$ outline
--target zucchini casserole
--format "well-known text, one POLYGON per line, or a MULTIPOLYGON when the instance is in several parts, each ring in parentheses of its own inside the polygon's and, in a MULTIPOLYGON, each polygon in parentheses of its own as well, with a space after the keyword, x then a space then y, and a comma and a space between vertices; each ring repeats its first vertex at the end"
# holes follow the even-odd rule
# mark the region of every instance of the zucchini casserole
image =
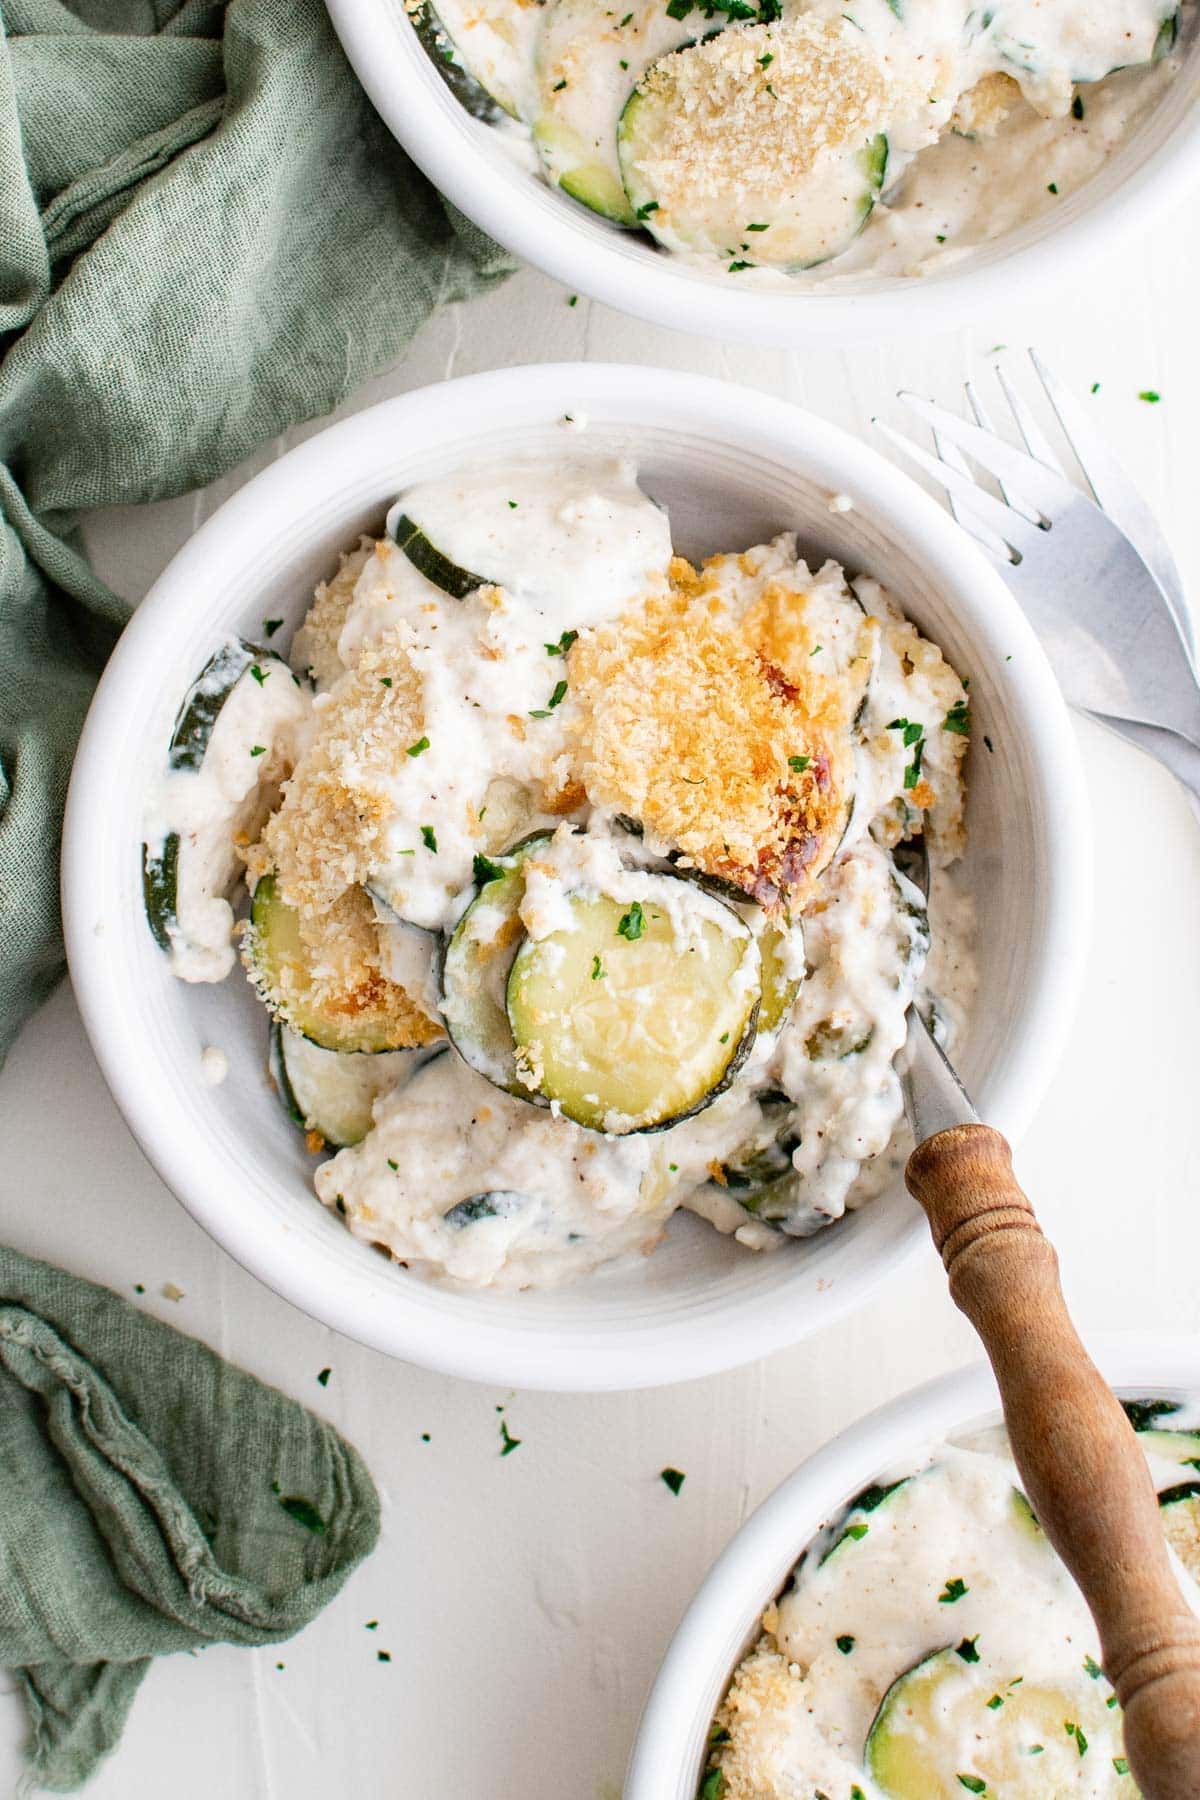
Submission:
POLYGON ((915 993, 952 1043, 971 998, 970 907, 948 871, 963 849, 963 761, 971 723, 967 684, 875 581, 805 564, 791 534, 693 566, 673 554, 669 521, 624 461, 569 455, 424 482, 396 500, 382 536, 348 551, 281 655, 278 620, 264 621, 263 641, 222 644, 186 694, 145 819, 144 885, 149 925, 183 981, 221 981, 240 959, 271 1018, 271 1078, 316 1155, 315 1191, 357 1235, 410 1266, 472 1284, 516 1287, 556 1283, 624 1254, 652 1251, 680 1205, 757 1251, 812 1233, 874 1194, 899 1168, 900 1086, 893 1066, 915 993), (929 854, 930 896, 908 880, 894 853, 921 832, 929 854), (241 882, 250 894, 248 917, 234 922, 241 882))
POLYGON ((632 0, 610 8, 591 0, 407 0, 419 38, 465 108, 495 129, 517 158, 573 199, 622 228, 649 233, 662 249, 748 284, 853 277, 913 275, 952 262, 969 250, 1061 206, 1148 117, 1180 64, 1176 46, 1195 24, 1192 0, 990 0, 632 0))
MULTIPOLYGON (((958 1444, 940 1446, 857 1495, 805 1551, 784 1594, 765 1610, 760 1638, 739 1666, 713 1723, 699 1794, 703 1800, 995 1800, 1134 1800, 1138 1792, 1124 1754, 1121 1708, 1101 1666, 1097 1632, 1082 1597, 1023 1496, 1003 1430, 993 1429, 958 1444)), ((1200 1438, 1196 1415, 1167 1400, 1126 1401, 1158 1493, 1162 1524, 1186 1596, 1200 1612, 1200 1438)))

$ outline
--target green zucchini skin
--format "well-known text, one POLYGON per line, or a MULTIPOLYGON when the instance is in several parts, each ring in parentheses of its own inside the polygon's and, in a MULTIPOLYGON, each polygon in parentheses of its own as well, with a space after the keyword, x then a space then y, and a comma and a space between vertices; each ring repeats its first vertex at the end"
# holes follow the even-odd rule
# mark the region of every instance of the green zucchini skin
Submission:
POLYGON ((425 4, 409 16, 419 42, 439 75, 453 96, 469 115, 483 123, 495 122, 503 110, 476 78, 457 57, 456 47, 435 11, 426 0, 425 4))
POLYGON ((528 1204, 527 1197, 517 1192, 508 1190, 493 1190, 470 1196, 451 1207, 443 1216, 443 1222, 455 1229, 462 1229, 487 1219, 512 1217, 528 1204))
POLYGON ((269 1067, 281 1102, 291 1121, 306 1132, 317 1132, 329 1149, 340 1149, 360 1142, 372 1126, 372 1103, 380 1094, 403 1085, 410 1078, 423 1053, 409 1050, 371 1054, 330 1051, 315 1045, 275 1020, 271 1021, 269 1067))
POLYGON ((171 832, 164 839, 161 854, 156 857, 143 843, 143 898, 146 915, 152 934, 160 949, 169 954, 172 948, 171 933, 176 921, 180 841, 178 833, 171 832))
POLYGON ((429 539, 418 525, 403 513, 396 520, 394 535, 396 543, 420 574, 438 588, 453 598, 461 600, 488 583, 487 578, 464 569, 445 556, 429 539))
MULTIPOLYGON (((167 764, 169 772, 199 772, 221 712, 237 684, 253 669, 273 668, 285 671, 290 679, 292 672, 276 653, 239 638, 222 645, 204 666, 181 703, 168 745, 167 764)), ((146 843, 142 845, 142 881, 144 909, 152 935, 160 948, 169 955, 177 922, 179 863, 182 847, 178 833, 168 833, 159 852, 154 854, 146 843)))

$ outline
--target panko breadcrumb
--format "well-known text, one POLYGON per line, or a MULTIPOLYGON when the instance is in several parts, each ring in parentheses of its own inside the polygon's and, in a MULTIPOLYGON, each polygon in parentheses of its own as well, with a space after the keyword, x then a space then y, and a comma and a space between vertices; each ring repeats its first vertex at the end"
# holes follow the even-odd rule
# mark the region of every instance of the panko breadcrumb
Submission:
POLYGON ((785 672, 761 654, 754 633, 768 642, 770 610, 738 622, 717 595, 712 577, 675 558, 671 568, 671 591, 617 622, 582 634, 569 659, 583 782, 593 803, 635 817, 655 837, 670 843, 703 872, 732 882, 768 909, 800 909, 836 848, 847 814, 846 704, 837 683, 797 666, 785 672))
POLYGON ((369 536, 363 536, 355 549, 342 554, 337 572, 332 579, 317 586, 312 605, 292 641, 291 660, 295 668, 307 674, 319 691, 331 689, 346 670, 338 654, 338 643, 354 593, 355 586, 364 566, 378 546, 369 536))

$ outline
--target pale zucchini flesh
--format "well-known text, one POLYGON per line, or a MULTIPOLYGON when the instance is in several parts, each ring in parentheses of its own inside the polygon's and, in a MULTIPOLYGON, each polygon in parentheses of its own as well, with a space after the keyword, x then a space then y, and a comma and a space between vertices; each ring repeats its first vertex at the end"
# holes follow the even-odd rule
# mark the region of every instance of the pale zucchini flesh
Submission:
POLYGON ((343 1148, 360 1142, 373 1125, 373 1103, 380 1095, 405 1084, 422 1055, 420 1051, 408 1050, 370 1055, 326 1050, 274 1020, 271 1029, 271 1073, 281 1100, 293 1122, 307 1132, 316 1132, 328 1148, 343 1148))
POLYGON ((568 897, 574 927, 521 943, 507 982, 507 1007, 522 1081, 578 1124, 618 1135, 661 1129, 704 1108, 731 1083, 752 1042, 760 999, 759 958, 753 936, 733 910, 672 875, 647 875, 641 900, 631 903, 585 892, 568 897), (672 907, 694 915, 681 939, 670 912, 672 907))
POLYGON ((1061 1684, 1021 1679, 1019 1670, 1001 1672, 963 1658, 960 1647, 950 1644, 928 1656, 897 1678, 884 1696, 867 1738, 865 1762, 873 1781, 888 1800, 945 1800, 965 1791, 1004 1800, 1040 1800, 1077 1790, 1083 1754, 1106 1771, 1105 1793, 1136 1795, 1135 1784, 1124 1768, 1120 1709, 1106 1705, 1112 1691, 1102 1679, 1093 1679, 1084 1668, 1061 1684))
POLYGON ((373 982, 360 993, 343 996, 336 1007, 314 990, 308 951, 302 939, 298 915, 279 895, 274 875, 269 873, 256 884, 252 898, 250 923, 243 942, 243 956, 254 985, 272 1017, 327 1051, 371 1054, 408 1048, 408 1042, 398 1034, 395 1012, 373 982))
POLYGON ((508 974, 524 933, 519 915, 525 884, 523 864, 528 854, 548 842, 548 833, 536 833, 498 859, 476 858, 476 891, 445 945, 441 971, 441 1012, 452 1045, 470 1066, 498 1087, 529 1100, 538 1100, 518 1078, 514 1041, 506 1007, 508 974))

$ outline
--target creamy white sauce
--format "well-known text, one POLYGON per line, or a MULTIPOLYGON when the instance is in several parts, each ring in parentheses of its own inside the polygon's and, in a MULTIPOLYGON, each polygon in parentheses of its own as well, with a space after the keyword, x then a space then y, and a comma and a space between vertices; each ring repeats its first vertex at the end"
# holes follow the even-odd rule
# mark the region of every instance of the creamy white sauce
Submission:
MULTIPOLYGON (((764 1615, 765 1636, 740 1667, 717 1719, 732 1734, 715 1759, 727 1767, 730 1793, 762 1800, 807 1800, 816 1791, 845 1796, 855 1784, 866 1800, 880 1800, 885 1792, 872 1777, 864 1749, 882 1700, 897 1679, 939 1651, 949 1651, 935 1738, 927 1738, 937 1793, 952 1793, 989 1773, 988 1730, 1024 1731, 1021 1708, 1038 1707, 1036 1762, 1016 1754, 1011 1781, 992 1779, 985 1792, 1018 1800, 1042 1800, 1050 1793, 1116 1800, 1134 1791, 1113 1764, 1121 1756, 1120 1715, 1100 1668, 1099 1640, 1091 1616, 1071 1577, 1016 1496, 1020 1482, 1002 1431, 993 1429, 956 1446, 942 1445, 882 1479, 882 1485, 910 1477, 873 1510, 843 1514, 804 1554, 785 1593, 764 1615), (1068 1727, 1084 1725, 1085 1750, 1068 1727)), ((1171 1489, 1192 1472, 1178 1463, 1147 1453, 1157 1489, 1171 1489)), ((1200 1590, 1177 1561, 1181 1586, 1199 1612, 1200 1590)), ((1180 1429, 1178 1418, 1168 1417, 1163 1429, 1180 1429)))
MULTIPOLYGON (((818 267, 802 272, 771 267, 764 240, 720 243, 719 258, 743 285, 809 286, 930 271, 1050 211, 1086 182, 1157 104, 1180 64, 1159 35, 1174 10, 1169 0, 1104 0, 1078 7, 1055 0, 907 0, 896 10, 885 0, 782 0, 783 29, 802 14, 836 22, 878 60, 897 98, 885 126, 890 149, 883 193, 857 240, 818 267), (999 75, 1015 84, 1005 113, 963 98, 999 75)), ((462 63, 501 100, 539 150, 546 179, 573 187, 581 176, 589 194, 619 208, 623 191, 616 144, 617 122, 630 94, 651 63, 721 25, 694 9, 680 20, 668 17, 663 0, 636 0, 625 13, 567 0, 537 8, 521 0, 446 1, 438 10, 462 63)), ((752 190, 740 195, 731 169, 737 216, 763 221, 752 190)), ((690 253, 684 240, 666 231, 672 252, 712 267, 714 255, 690 253)), ((775 25, 750 22, 730 28, 769 40, 775 25)), ((507 117, 501 125, 506 142, 520 129, 507 117)), ((1184 30, 1191 30, 1194 8, 1184 0, 1184 30)))
MULTIPOLYGON (((907 778, 914 753, 895 721, 912 720, 923 734, 924 769, 938 793, 928 818, 939 947, 937 998, 946 1042, 954 1043, 972 1000, 971 910, 946 871, 962 850, 959 738, 942 727, 964 692, 957 676, 874 581, 847 582, 835 563, 812 575, 787 533, 765 546, 715 559, 705 580, 735 623, 780 586, 801 610, 823 673, 852 697, 855 801, 840 848, 803 917, 785 929, 774 956, 799 995, 780 1025, 760 1032, 730 1087, 702 1112, 654 1135, 618 1135, 630 1122, 605 1114, 606 1132, 586 1130, 548 1107, 500 1090, 452 1051, 358 1094, 375 1121, 364 1137, 316 1170, 316 1191, 358 1234, 414 1267, 468 1283, 518 1287, 559 1282, 621 1255, 652 1249, 681 1204, 760 1251, 823 1227, 883 1185, 895 1166, 902 1106, 893 1063, 926 957, 911 892, 893 867, 889 848, 920 820, 907 778), (762 1149, 787 1185, 779 1209, 761 1218, 738 1201, 738 1169, 762 1149)), ((474 894, 473 863, 542 828, 548 839, 529 856, 517 923, 534 942, 575 930, 572 896, 644 903, 668 919, 678 950, 708 957, 712 928, 745 944, 726 991, 753 999, 760 982, 766 914, 752 901, 731 905, 667 874, 671 845, 635 835, 589 803, 578 779, 568 655, 575 636, 666 590, 672 550, 668 517, 640 492, 630 464, 568 457, 560 463, 485 471, 408 490, 389 515, 415 520, 441 555, 486 581, 462 599, 436 588, 387 537, 365 553, 332 626, 312 615, 300 641, 307 656, 320 637, 323 685, 315 695, 285 677, 239 684, 219 716, 200 772, 168 775, 150 801, 155 831, 188 829, 200 899, 181 897, 189 954, 174 953, 177 974, 219 980, 230 964, 231 898, 248 821, 278 804, 280 779, 300 760, 294 782, 305 782, 304 749, 353 687, 359 658, 388 644, 419 680, 420 737, 399 742, 370 790, 384 823, 371 876, 384 972, 436 1016, 442 943, 474 894), (566 802, 547 813, 545 795, 562 791, 566 802)), ((485 945, 512 923, 485 900, 471 913, 471 935, 485 945)), ((351 774, 360 749, 352 739, 342 745, 342 772, 351 774)), ((345 1095, 330 1088, 329 1105, 345 1113, 345 1095)))

